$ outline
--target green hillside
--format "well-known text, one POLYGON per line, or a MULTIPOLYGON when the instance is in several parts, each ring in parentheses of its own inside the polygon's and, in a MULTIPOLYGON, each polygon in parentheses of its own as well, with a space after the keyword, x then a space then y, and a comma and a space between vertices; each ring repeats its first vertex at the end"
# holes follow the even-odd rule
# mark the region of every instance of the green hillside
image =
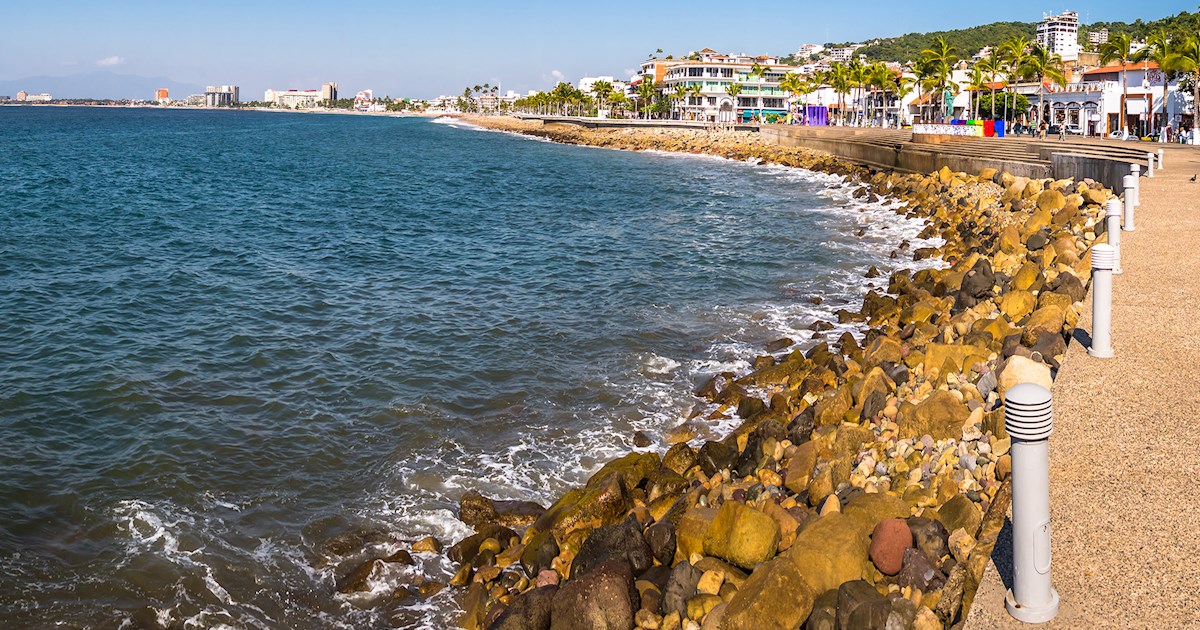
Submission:
MULTIPOLYGON (((1036 22, 997 22, 969 28, 926 33, 911 33, 896 37, 873 40, 856 52, 871 61, 909 61, 919 57, 922 50, 928 48, 936 36, 941 36, 956 49, 960 57, 968 58, 985 46, 994 46, 1014 37, 1023 36, 1033 40, 1036 34, 1036 22)), ((1200 12, 1182 12, 1177 15, 1147 22, 1139 19, 1131 23, 1121 22, 1096 22, 1080 26, 1080 42, 1086 46, 1088 32, 1106 28, 1112 33, 1129 33, 1136 39, 1143 39, 1149 34, 1161 28, 1177 38, 1187 34, 1200 32, 1200 12)))
POLYGON ((1012 22, 998 22, 970 28, 926 33, 910 33, 899 37, 876 40, 856 52, 873 61, 907 61, 920 57, 921 51, 929 47, 933 40, 939 36, 944 37, 949 44, 955 48, 961 57, 969 57, 985 46, 995 45, 1013 37, 1022 36, 1032 39, 1037 32, 1034 23, 1012 22))

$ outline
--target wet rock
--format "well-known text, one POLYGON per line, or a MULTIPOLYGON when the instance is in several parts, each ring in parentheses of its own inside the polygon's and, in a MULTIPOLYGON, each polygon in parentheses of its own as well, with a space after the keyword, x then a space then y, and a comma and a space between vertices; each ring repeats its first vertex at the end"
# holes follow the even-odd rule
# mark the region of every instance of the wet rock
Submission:
POLYGON ((672 569, 663 592, 659 613, 665 616, 674 613, 685 616, 687 611, 686 603, 695 593, 700 579, 703 573, 688 562, 683 560, 672 569))
POLYGON ((470 563, 479 552, 481 545, 490 538, 499 541, 507 541, 516 536, 515 532, 509 528, 489 523, 480 526, 475 534, 466 538, 449 548, 446 555, 450 560, 460 563, 470 563))
POLYGON ((435 536, 428 536, 413 543, 411 549, 413 553, 440 553, 443 548, 442 544, 435 536))
POLYGON ((704 553, 726 560, 739 567, 750 569, 775 556, 780 538, 780 528, 774 519, 754 509, 733 501, 727 501, 721 507, 704 539, 704 553))
POLYGON ((839 628, 882 628, 891 612, 891 603, 870 584, 864 580, 854 580, 841 585, 838 589, 837 615, 839 628))
POLYGON ((553 535, 549 532, 537 532, 529 540, 522 551, 520 558, 520 564, 528 576, 537 576, 543 571, 551 567, 553 559, 558 556, 560 549, 553 535))
POLYGON ((330 538, 324 545, 325 555, 342 556, 359 551, 368 546, 383 543, 390 542, 391 538, 387 531, 377 529, 363 529, 354 531, 340 533, 330 538))
POLYGON ((696 462, 696 450, 685 443, 680 443, 674 445, 668 449, 662 460, 662 467, 681 475, 685 474, 696 462))
POLYGON ((370 591, 370 581, 382 567, 382 561, 374 559, 359 564, 337 581, 336 589, 339 593, 348 594, 370 591))
POLYGON ((628 563, 634 575, 640 574, 653 564, 651 550, 643 536, 641 528, 635 517, 631 516, 621 522, 594 529, 585 541, 572 562, 570 575, 573 580, 585 575, 599 565, 610 560, 620 560, 628 563))
POLYGON ((880 572, 886 575, 896 575, 902 567, 904 552, 912 546, 913 537, 908 525, 905 521, 898 518, 881 520, 873 530, 869 552, 869 557, 880 572))
POLYGON ((549 517, 552 523, 545 527, 541 519, 534 525, 539 529, 549 528, 559 541, 564 541, 571 532, 580 527, 592 527, 620 521, 631 503, 622 482, 623 474, 617 473, 573 496, 569 493, 559 500, 564 504, 548 511, 544 517, 549 517))
POLYGON ((572 579, 562 584, 552 598, 551 629, 556 630, 594 630, 598 628, 633 628, 634 616, 639 607, 638 594, 633 585, 633 577, 627 563, 620 561, 609 561, 601 564, 582 577, 572 579))
POLYGON ((688 488, 691 482, 680 474, 664 467, 651 474, 646 483, 646 499, 649 503, 662 496, 676 496, 688 488))
POLYGON ((521 501, 494 501, 485 497, 475 490, 467 490, 460 499, 459 519, 476 530, 486 524, 494 524, 509 527, 518 527, 530 525, 545 512, 545 508, 533 502, 521 501))
POLYGON ((791 338, 785 337, 768 343, 765 348, 767 352, 772 353, 778 352, 791 346, 795 343, 791 338))
POLYGON ((644 448, 650 446, 653 442, 651 438, 647 434, 642 431, 636 431, 633 436, 633 445, 638 448, 644 448))
POLYGON ((552 605, 553 599, 558 590, 558 585, 549 585, 529 590, 516 596, 501 615, 489 626, 487 630, 548 630, 551 626, 552 605))
POLYGON ((675 525, 669 521, 659 521, 646 529, 645 538, 653 556, 665 565, 669 565, 676 554, 676 538, 675 525))
POLYGON ((391 563, 396 563, 406 565, 413 565, 414 561, 410 553, 405 550, 399 550, 385 558, 385 561, 391 563))
POLYGON ((911 548, 906 551, 901 572, 897 575, 896 582, 902 587, 915 588, 927 593, 944 585, 946 577, 937 568, 923 553, 916 549, 911 548))
POLYGON ((706 475, 711 476, 722 470, 731 468, 735 460, 737 453, 721 442, 708 441, 697 452, 696 461, 706 475))
POLYGON ((657 453, 631 453, 607 463, 588 480, 587 487, 594 487, 601 484, 610 477, 619 475, 621 481, 626 491, 632 490, 662 465, 657 453))
POLYGON ((732 597, 725 611, 725 628, 751 628, 767 630, 790 630, 799 626, 809 615, 813 607, 814 595, 811 587, 804 578, 798 566, 787 558, 779 557, 758 567, 732 597))

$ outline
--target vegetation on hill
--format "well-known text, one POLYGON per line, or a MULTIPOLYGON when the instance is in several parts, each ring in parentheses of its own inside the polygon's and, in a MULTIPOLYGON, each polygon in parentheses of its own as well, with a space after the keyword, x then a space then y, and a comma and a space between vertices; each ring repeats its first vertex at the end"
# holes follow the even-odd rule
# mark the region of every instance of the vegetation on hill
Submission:
MULTIPOLYGON (((907 62, 920 58, 922 50, 928 49, 937 37, 941 37, 964 57, 969 57, 984 47, 1019 37, 1034 39, 1036 35, 1036 22, 998 22, 969 28, 927 33, 911 33, 896 37, 873 40, 858 50, 857 54, 865 55, 868 60, 907 62)), ((1162 29, 1174 38, 1182 39, 1188 35, 1200 32, 1200 12, 1186 12, 1147 22, 1138 19, 1131 23, 1121 22, 1095 22, 1080 26, 1079 36, 1081 44, 1087 49, 1088 33, 1108 28, 1110 34, 1127 33, 1140 42, 1157 30, 1162 29)))
POLYGON ((1086 25, 1081 25, 1079 34, 1081 44, 1086 45, 1088 41, 1087 33, 1104 29, 1108 29, 1110 36, 1120 33, 1127 33, 1136 41, 1145 41, 1150 34, 1162 29, 1173 39, 1181 40, 1200 31, 1200 12, 1188 12, 1184 11, 1174 16, 1169 16, 1156 21, 1144 22, 1139 19, 1131 23, 1119 22, 1096 22, 1086 25))
POLYGON ((1035 38, 1036 28, 1033 23, 1011 22, 998 22, 970 28, 926 33, 911 33, 897 37, 877 40, 857 50, 857 54, 865 55, 868 60, 905 62, 919 58, 922 51, 928 49, 938 37, 943 38, 947 44, 956 49, 961 56, 969 57, 982 48, 988 46, 995 46, 1002 42, 1018 37, 1035 38))

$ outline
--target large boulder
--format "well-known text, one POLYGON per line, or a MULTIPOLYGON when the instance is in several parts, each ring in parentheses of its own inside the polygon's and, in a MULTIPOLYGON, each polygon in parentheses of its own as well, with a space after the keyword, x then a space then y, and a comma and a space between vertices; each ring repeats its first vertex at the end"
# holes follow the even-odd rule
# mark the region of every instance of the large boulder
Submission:
POLYGON ((527 501, 499 501, 490 499, 475 490, 467 490, 460 499, 459 519, 475 530, 488 523, 509 527, 522 527, 530 525, 545 512, 545 508, 536 503, 527 501))
POLYGON ((566 581, 552 597, 551 630, 572 630, 629 629, 634 626, 634 616, 639 607, 639 598, 629 566, 626 562, 614 560, 600 564, 584 576, 566 581))
POLYGON ((1045 306, 1031 313, 1024 323, 1022 334, 1022 344, 1028 347, 1032 347, 1042 333, 1047 332, 1061 334, 1065 318, 1064 312, 1056 306, 1045 306))
POLYGON ((982 520, 982 512, 978 505, 965 495, 959 494, 940 506, 937 511, 947 530, 952 533, 957 529, 961 528, 974 537, 982 520))
POLYGON ((858 522, 839 512, 834 512, 809 520, 807 526, 801 530, 791 548, 785 553, 799 568, 814 592, 823 592, 833 589, 848 581, 860 579, 868 573, 868 542, 858 522))
POLYGON ((815 595, 796 564, 787 558, 780 557, 759 566, 735 593, 724 612, 724 628, 733 629, 791 630, 800 626, 811 612, 815 595))
POLYGON ((558 585, 549 585, 528 590, 516 596, 501 615, 489 626, 488 630, 547 630, 551 627, 552 605, 553 599, 558 590, 558 585))
POLYGON ((592 487, 602 484, 611 476, 619 474, 626 491, 631 490, 637 486, 652 473, 660 467, 661 463, 657 453, 632 453, 607 463, 589 479, 587 486, 592 487))
POLYGON ((522 550, 519 561, 528 576, 536 576, 542 571, 552 567, 552 561, 560 552, 557 542, 552 534, 548 532, 537 532, 532 535, 522 550))
POLYGON ((580 493, 568 493, 534 525, 539 529, 550 529, 561 545, 570 533, 582 527, 595 527, 613 523, 622 519, 630 504, 625 485, 622 483, 623 475, 618 473, 587 487, 580 493), (551 524, 544 523, 548 518, 551 524))
POLYGON ((726 501, 721 507, 704 539, 703 547, 706 554, 721 558, 743 568, 750 569, 775 556, 781 535, 779 527, 775 520, 763 513, 735 501, 726 501))
POLYGON ((935 440, 961 437, 962 427, 970 413, 965 404, 948 391, 938 389, 917 405, 902 412, 898 420, 901 438, 918 438, 928 434, 935 440))
POLYGON ((653 556, 662 564, 670 566, 675 555, 677 543, 675 524, 669 521, 658 521, 646 529, 644 536, 653 556))
POLYGON ((683 514, 676 526, 676 558, 680 560, 689 560, 693 554, 704 554, 704 541, 709 530, 716 517, 718 510, 714 508, 704 507, 691 507, 683 514))
POLYGON ((863 493, 854 497, 847 502, 842 512, 859 526, 861 532, 864 536, 870 534, 879 522, 891 518, 904 518, 909 516, 911 511, 906 503, 900 498, 888 493, 863 493))
POLYGON ((606 561, 615 559, 624 561, 629 564, 634 575, 640 574, 653 565, 652 552, 643 535, 639 522, 631 515, 622 522, 601 527, 592 531, 576 555, 571 566, 571 578, 577 578, 587 574, 590 570, 606 561))

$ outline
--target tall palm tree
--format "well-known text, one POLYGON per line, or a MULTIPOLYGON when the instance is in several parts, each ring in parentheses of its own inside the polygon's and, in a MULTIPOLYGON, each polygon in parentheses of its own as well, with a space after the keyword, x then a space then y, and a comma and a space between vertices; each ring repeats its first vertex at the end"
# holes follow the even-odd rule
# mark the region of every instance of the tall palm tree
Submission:
POLYGON ((757 100, 759 112, 760 123, 762 119, 763 95, 763 78, 768 68, 756 62, 751 66, 747 77, 757 83, 757 100))
POLYGON ((1015 88, 1015 83, 1011 80, 1017 77, 1019 69, 1025 65, 1032 43, 1027 37, 1015 37, 1005 42, 1001 47, 1000 57, 1003 61, 1002 67, 1007 78, 1005 88, 1005 101, 1004 120, 1009 120, 1009 106, 1011 89, 1015 88))
POLYGON ((1121 131, 1127 133, 1126 124, 1126 116, 1128 96, 1128 85, 1126 79, 1126 66, 1133 57, 1134 53, 1132 49, 1133 41, 1131 36, 1127 33, 1120 33, 1115 35, 1111 35, 1107 42, 1100 47, 1100 63, 1106 65, 1111 62, 1119 62, 1121 67, 1120 72, 1123 94, 1119 117, 1119 124, 1121 131))
POLYGON ((606 101, 613 92, 613 86, 611 82, 604 80, 599 80, 593 83, 591 92, 597 97, 600 109, 603 109, 606 101))
POLYGON ((976 66, 987 76, 990 90, 991 100, 991 109, 990 116, 993 121, 995 118, 995 86, 997 75, 1001 73, 1003 69, 1003 62, 1001 57, 996 48, 991 48, 988 56, 977 63, 976 66))
POLYGON ((1045 80, 1048 79, 1060 86, 1064 86, 1066 82, 1064 63, 1060 55, 1040 45, 1036 44, 1017 73, 1023 76, 1036 79, 1038 83, 1038 115, 1037 119, 1039 126, 1044 120, 1044 95, 1045 80))
MULTIPOLYGON (((877 62, 869 65, 867 80, 868 84, 874 88, 878 88, 881 92, 879 106, 884 109, 886 119, 886 109, 887 97, 891 90, 895 85, 895 78, 891 69, 881 62, 877 62)), ((874 119, 868 111, 868 116, 874 126, 874 119)))
POLYGON ((846 116, 845 97, 850 91, 851 80, 848 68, 844 64, 836 63, 831 66, 827 78, 828 83, 837 96, 838 100, 839 117, 843 126, 846 124, 846 116))
POLYGON ((803 90, 806 82, 798 75, 794 73, 788 73, 780 80, 780 88, 791 96, 791 103, 789 107, 789 111, 794 113, 794 106, 803 90))
MULTIPOLYGON (((1161 28, 1147 37, 1146 46, 1137 51, 1134 56, 1134 61, 1143 63, 1144 76, 1148 66, 1148 62, 1155 62, 1164 74, 1161 103, 1164 118, 1166 114, 1167 82, 1165 74, 1167 70, 1168 60, 1171 56, 1173 51, 1172 41, 1165 31, 1161 28)), ((1151 128, 1163 126, 1156 124, 1157 118, 1150 107, 1151 128)))
MULTIPOLYGON (((688 88, 686 85, 681 83, 676 85, 671 95, 671 98, 674 106, 681 107, 680 103, 686 100, 688 93, 688 88)), ((681 119, 682 117, 682 107, 681 109, 681 119)))
POLYGON ((866 85, 868 80, 869 70, 861 61, 855 59, 850 62, 847 67, 849 81, 851 86, 858 89, 859 96, 852 104, 853 113, 855 126, 859 126, 862 112, 856 111, 863 107, 863 103, 866 85))
POLYGON ((930 72, 936 79, 935 83, 939 92, 940 115, 943 121, 945 120, 945 94, 949 83, 953 64, 958 60, 956 48, 948 44, 942 36, 937 36, 930 47, 921 51, 922 57, 931 62, 930 72))
POLYGON ((1192 108, 1193 114, 1192 125, 1194 130, 1197 121, 1200 121, 1200 33, 1192 33, 1174 47, 1167 59, 1167 70, 1192 74, 1193 95, 1192 108))
POLYGON ((978 64, 971 68, 968 78, 968 89, 970 92, 972 110, 973 112, 972 119, 978 119, 979 101, 979 96, 982 91, 986 89, 988 81, 984 70, 978 64))
POLYGON ((698 103, 701 114, 703 111, 703 86, 701 82, 692 82, 688 88, 688 95, 692 98, 698 99, 698 103))

